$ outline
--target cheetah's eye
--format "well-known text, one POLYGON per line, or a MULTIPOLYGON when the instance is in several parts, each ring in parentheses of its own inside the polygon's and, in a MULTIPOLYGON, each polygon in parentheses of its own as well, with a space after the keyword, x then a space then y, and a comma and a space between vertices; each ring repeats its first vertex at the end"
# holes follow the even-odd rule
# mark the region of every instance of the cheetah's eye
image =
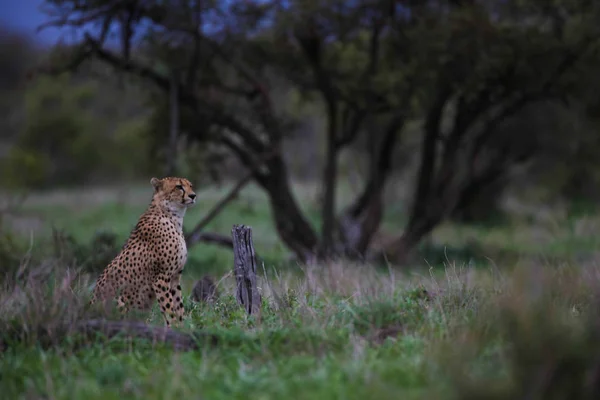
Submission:
POLYGON ((176 188, 183 191, 184 189, 182 185, 177 185, 176 188))

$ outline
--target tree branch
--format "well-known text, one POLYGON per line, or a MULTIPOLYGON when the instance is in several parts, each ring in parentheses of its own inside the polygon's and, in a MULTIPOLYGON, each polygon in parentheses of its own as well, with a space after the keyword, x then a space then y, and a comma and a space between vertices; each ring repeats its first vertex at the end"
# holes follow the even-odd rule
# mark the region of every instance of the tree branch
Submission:
MULTIPOLYGON (((116 68, 136 75, 151 81, 158 87, 167 92, 170 88, 170 79, 160 74, 148 67, 142 65, 130 59, 129 60, 123 59, 110 52, 103 49, 101 44, 90 35, 85 33, 85 41, 91 50, 93 55, 110 65, 116 68)), ((178 91, 182 101, 196 108, 198 107, 198 99, 194 96, 181 84, 178 91)))
POLYGON ((443 110, 452 93, 451 86, 449 82, 442 78, 439 84, 436 96, 426 116, 419 169, 417 186, 413 202, 409 225, 418 219, 423 218, 423 214, 429 201, 429 197, 435 177, 436 153, 436 146, 438 138, 440 134, 440 126, 443 110))
POLYGON ((200 58, 202 31, 201 33, 202 25, 202 13, 201 0, 195 0, 195 6, 193 11, 194 25, 194 29, 193 46, 192 53, 190 57, 187 74, 186 83, 188 87, 194 87, 196 79, 197 67, 200 58))
POLYGON ((373 158, 370 169, 369 179, 362 193, 345 211, 339 219, 340 232, 343 242, 344 250, 347 255, 364 255, 374 234, 377 230, 381 222, 383 205, 383 191, 392 166, 392 160, 395 147, 398 137, 398 133, 405 121, 404 115, 398 114, 392 118, 385 131, 378 150, 371 157, 373 158))
POLYGON ((233 247, 233 242, 229 236, 223 235, 217 233, 209 232, 199 232, 195 237, 195 243, 205 243, 218 245, 230 249, 233 247))
POLYGON ((61 9, 61 14, 65 14, 60 18, 52 20, 40 25, 36 30, 36 34, 50 27, 62 27, 66 26, 77 27, 82 27, 104 17, 109 21, 125 3, 120 0, 114 0, 96 10, 92 10, 97 6, 88 7, 84 5, 86 3, 79 3, 82 5, 77 5, 66 11, 61 9), (76 19, 71 17, 75 13, 84 15, 76 19))
POLYGON ((73 71, 78 69, 84 62, 90 58, 93 53, 85 44, 78 46, 74 52, 74 56, 65 64, 58 66, 53 66, 51 65, 38 67, 31 71, 32 76, 36 74, 36 73, 52 75, 58 75, 63 73, 66 71, 73 71))
MULTIPOLYGON (((227 128, 242 138, 246 146, 250 147, 253 151, 258 152, 264 151, 266 145, 254 135, 255 134, 234 118, 215 107, 210 106, 204 102, 202 102, 183 85, 179 84, 178 91, 180 101, 197 111, 202 112, 209 117, 212 122, 223 127, 227 128)), ((159 74, 155 71, 132 60, 125 60, 106 50, 102 49, 98 42, 89 35, 86 35, 86 43, 91 47, 93 55, 112 66, 124 71, 134 74, 142 78, 148 79, 158 87, 166 92, 170 90, 170 79, 159 74)))
POLYGON ((337 148, 341 148, 348 145, 354 141, 360 129, 362 123, 367 114, 366 108, 362 110, 358 110, 350 111, 354 108, 352 105, 348 105, 344 110, 346 115, 342 120, 342 125, 341 134, 339 138, 337 138, 336 143, 337 148))
POLYGON ((445 143, 443 160, 439 169, 441 173, 436 182, 436 198, 452 198, 461 195, 457 193, 451 197, 450 192, 457 190, 456 185, 460 185, 457 181, 453 190, 452 185, 452 177, 456 176, 458 149, 461 138, 470 130, 474 130, 474 139, 466 158, 471 165, 494 131, 497 124, 522 109, 525 105, 534 101, 552 97, 552 91, 564 74, 568 72, 585 53, 592 40, 588 38, 582 42, 581 46, 574 50, 569 50, 546 80, 536 89, 518 94, 510 98, 510 79, 515 76, 516 60, 509 64, 505 71, 488 80, 484 88, 473 101, 469 103, 465 102, 463 97, 459 98, 459 106, 452 131, 445 143), (499 89, 502 93, 497 99, 492 100, 492 92, 499 89))
POLYGON ((331 80, 330 76, 322 64, 322 43, 316 32, 314 27, 310 27, 303 31, 296 31, 295 36, 299 43, 307 60, 312 69, 314 81, 316 86, 321 93, 325 101, 330 116, 337 119, 337 100, 336 91, 331 80))
MULTIPOLYGON (((342 119, 342 127, 340 136, 336 142, 337 147, 341 148, 346 146, 354 141, 365 118, 373 108, 377 107, 377 102, 373 95, 369 87, 369 82, 374 75, 377 74, 379 68, 380 40, 381 34, 384 27, 384 17, 374 17, 372 22, 371 33, 369 43, 369 60, 360 78, 361 86, 365 91, 362 95, 367 103, 365 107, 358 108, 351 101, 344 110, 344 115, 342 119)), ((389 11, 393 14, 394 7, 389 11)), ((388 103, 384 101, 386 108, 388 103)))
POLYGON ((240 145, 224 134, 219 140, 234 153, 247 168, 251 170, 255 179, 261 186, 265 187, 268 180, 269 172, 265 172, 261 170, 263 166, 260 160, 256 160, 254 156, 240 145))
POLYGON ((192 245, 196 242, 199 235, 204 228, 223 210, 226 205, 234 199, 237 195, 252 179, 254 175, 254 171, 250 169, 245 176, 240 179, 234 187, 210 210, 186 237, 186 241, 188 246, 192 245))
POLYGON ((393 154, 396 147, 396 143, 398 139, 398 134, 405 122, 405 117, 401 113, 393 116, 384 133, 383 139, 379 146, 379 150, 376 154, 372 156, 374 159, 370 168, 368 181, 361 194, 356 200, 344 213, 356 218, 362 213, 369 203, 371 197, 381 190, 391 170, 393 154))

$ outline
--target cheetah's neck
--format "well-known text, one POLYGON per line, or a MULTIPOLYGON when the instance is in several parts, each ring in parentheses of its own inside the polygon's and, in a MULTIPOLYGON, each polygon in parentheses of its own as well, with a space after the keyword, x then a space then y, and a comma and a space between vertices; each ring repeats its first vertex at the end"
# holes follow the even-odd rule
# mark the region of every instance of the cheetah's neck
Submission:
POLYGON ((154 200, 151 204, 150 208, 158 211, 172 220, 180 232, 184 231, 183 230, 183 221, 186 211, 186 207, 178 207, 171 204, 167 202, 163 202, 154 200))

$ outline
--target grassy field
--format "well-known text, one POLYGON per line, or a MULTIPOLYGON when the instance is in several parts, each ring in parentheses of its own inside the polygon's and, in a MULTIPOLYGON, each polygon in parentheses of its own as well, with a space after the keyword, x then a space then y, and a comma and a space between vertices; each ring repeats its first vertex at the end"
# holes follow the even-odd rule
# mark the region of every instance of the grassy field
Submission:
MULTIPOLYGON (((30 195, 24 204, 4 216, 3 231, 16 241, 21 267, 18 279, 6 279, 0 292, 0 398, 40 399, 184 398, 337 399, 537 399, 598 398, 600 385, 599 269, 595 262, 600 232, 599 216, 513 208, 513 218, 497 226, 440 226, 425 243, 414 269, 400 270, 391 266, 376 267, 340 262, 306 268, 285 262, 288 254, 273 232, 266 199, 255 187, 248 187, 232 205, 206 229, 228 235, 233 223, 252 225, 255 246, 264 258, 265 273, 260 282, 263 298, 261 319, 247 319, 233 298, 232 255, 228 250, 201 244, 190 249, 190 259, 183 276, 186 297, 197 277, 208 273, 219 280, 220 297, 215 304, 199 304, 185 298, 187 314, 182 332, 207 332, 218 340, 199 342, 200 351, 179 351, 140 340, 76 338, 71 327, 90 316, 85 303, 95 275, 53 252, 46 253, 53 227, 68 233, 84 244, 90 242, 98 231, 114 232, 120 245, 148 203, 150 189, 143 185, 123 188, 91 188, 30 195)), ((188 212, 184 225, 189 230, 228 188, 199 191, 199 205, 188 212)), ((317 219, 314 188, 302 186, 296 191, 314 223, 317 219)), ((396 231, 404 221, 402 203, 390 205, 384 229, 396 231)), ((150 323, 161 325, 161 317, 155 307, 150 316, 150 323)), ((144 321, 146 314, 131 317, 144 321)))

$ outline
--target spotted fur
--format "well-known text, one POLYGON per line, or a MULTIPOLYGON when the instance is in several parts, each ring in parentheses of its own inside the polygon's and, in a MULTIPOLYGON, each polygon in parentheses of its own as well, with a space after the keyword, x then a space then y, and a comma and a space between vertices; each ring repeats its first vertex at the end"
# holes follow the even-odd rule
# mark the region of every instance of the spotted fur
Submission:
POLYGON ((174 320, 177 324, 183 320, 184 308, 180 280, 187 258, 187 248, 183 233, 183 219, 187 208, 195 204, 196 195, 191 184, 187 179, 175 177, 167 177, 162 179, 152 178, 151 183, 154 188, 153 200, 140 218, 120 252, 98 277, 92 297, 91 303, 113 299, 117 300, 118 308, 125 313, 131 308, 149 310, 156 299, 166 324, 170 327, 174 320))

